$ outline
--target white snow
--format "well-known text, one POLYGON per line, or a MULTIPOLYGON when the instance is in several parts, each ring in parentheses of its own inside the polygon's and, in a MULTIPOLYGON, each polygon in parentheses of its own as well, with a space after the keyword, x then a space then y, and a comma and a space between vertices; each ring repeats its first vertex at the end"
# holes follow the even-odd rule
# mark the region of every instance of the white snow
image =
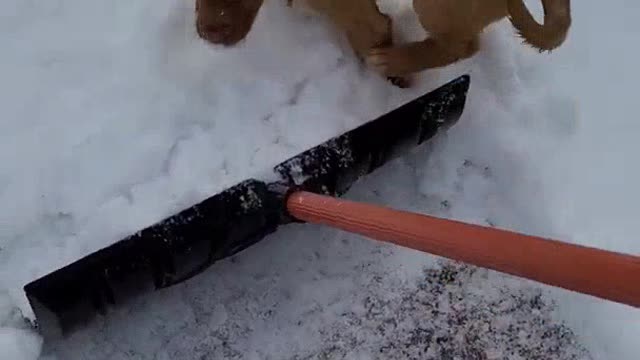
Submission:
MULTIPOLYGON (((359 66, 340 39, 325 23, 284 8, 284 1, 268 0, 246 42, 234 49, 216 49, 198 40, 192 30, 193 4, 189 1, 0 0, 0 80, 0 353, 9 359, 36 359, 42 342, 21 318, 33 316, 21 290, 24 284, 326 139, 362 123, 467 71, 473 78, 467 108, 460 123, 433 144, 384 167, 354 188, 347 197, 478 223, 488 223, 524 232, 636 254, 640 253, 632 221, 640 214, 640 168, 636 165, 635 72, 640 53, 635 50, 640 6, 623 0, 593 3, 573 1, 574 23, 569 41, 553 55, 539 54, 520 45, 507 21, 494 26, 483 38, 482 51, 471 60, 423 74, 418 87, 400 91, 359 66)), ((416 290, 424 267, 436 265, 433 257, 331 230, 299 225, 287 228, 187 283, 140 300, 53 347, 61 359, 121 359, 218 357, 287 358, 323 353, 328 357, 367 358, 377 355, 379 344, 398 345, 418 325, 425 310, 397 297, 409 294, 416 298, 433 296, 416 290), (379 333, 390 321, 399 324, 392 333, 379 333)), ((529 317, 524 309, 506 312, 492 328, 514 323, 524 332, 542 331, 564 320, 595 359, 635 359, 640 333, 640 310, 488 272, 465 275, 461 284, 446 286, 445 293, 475 299, 454 303, 435 297, 445 315, 431 314, 423 319, 435 328, 424 331, 465 333, 447 318, 514 301, 510 294, 533 300, 542 288, 545 301, 557 301, 555 312, 550 305, 529 317)), ((397 28, 414 38, 422 35, 404 0, 382 0, 382 9, 395 15, 397 28)), ((493 354, 509 351, 496 333, 483 331, 493 354)), ((536 0, 526 2, 540 14, 536 0)))

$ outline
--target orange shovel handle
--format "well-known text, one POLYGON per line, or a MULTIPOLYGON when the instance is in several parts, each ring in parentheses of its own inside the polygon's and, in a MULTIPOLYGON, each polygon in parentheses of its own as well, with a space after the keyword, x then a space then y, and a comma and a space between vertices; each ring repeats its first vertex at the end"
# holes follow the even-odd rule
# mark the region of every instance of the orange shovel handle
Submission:
POLYGON ((633 306, 640 307, 640 257, 571 244, 513 232, 454 221, 367 204, 354 202, 306 192, 295 192, 287 198, 287 208, 291 216, 306 222, 325 225, 390 243, 518 276, 554 286, 633 306))

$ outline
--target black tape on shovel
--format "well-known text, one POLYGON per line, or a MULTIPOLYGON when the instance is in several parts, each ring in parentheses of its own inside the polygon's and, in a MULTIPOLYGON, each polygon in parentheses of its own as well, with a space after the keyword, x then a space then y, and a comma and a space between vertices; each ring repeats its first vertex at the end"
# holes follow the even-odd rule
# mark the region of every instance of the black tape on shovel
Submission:
POLYGON ((241 183, 69 265, 55 271, 26 285, 24 289, 36 316, 36 321, 44 337, 53 337, 66 334, 98 314, 106 314, 109 308, 121 304, 132 297, 172 285, 198 274, 216 261, 237 253, 257 242, 283 225, 295 220, 288 217, 284 201, 288 192, 297 189, 337 196, 344 194, 359 178, 373 171, 391 159, 420 144, 457 122, 464 109, 470 80, 468 75, 464 75, 423 96, 355 129, 300 154, 276 166, 274 170, 279 180, 271 182, 252 179, 241 183))

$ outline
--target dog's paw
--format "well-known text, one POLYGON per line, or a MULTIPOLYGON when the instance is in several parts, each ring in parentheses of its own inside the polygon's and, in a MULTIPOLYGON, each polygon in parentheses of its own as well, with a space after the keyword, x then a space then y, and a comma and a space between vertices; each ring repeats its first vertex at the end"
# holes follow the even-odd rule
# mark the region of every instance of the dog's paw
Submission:
POLYGON ((373 69, 381 75, 386 76, 389 78, 394 76, 389 74, 390 52, 391 48, 372 48, 369 52, 366 58, 367 65, 373 69))
POLYGON ((387 50, 393 50, 393 48, 375 48, 370 51, 366 59, 367 65, 382 76, 385 76, 388 81, 395 86, 405 89, 411 87, 411 80, 409 76, 397 75, 393 74, 393 72, 389 70, 389 56, 391 56, 387 50))
POLYGON ((366 64, 381 75, 388 77, 402 77, 406 75, 407 61, 405 49, 398 47, 390 47, 386 48, 374 48, 370 50, 366 58, 366 64))
POLYGON ((387 79, 390 83, 399 88, 404 89, 410 88, 412 84, 410 78, 408 77, 394 76, 389 76, 391 77, 387 77, 387 79))

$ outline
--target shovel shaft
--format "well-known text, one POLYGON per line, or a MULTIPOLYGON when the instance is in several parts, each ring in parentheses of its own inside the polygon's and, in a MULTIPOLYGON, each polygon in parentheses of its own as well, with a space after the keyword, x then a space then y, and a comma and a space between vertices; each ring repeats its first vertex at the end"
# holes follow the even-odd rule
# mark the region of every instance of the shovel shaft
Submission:
POLYGON ((640 308, 640 257, 561 242, 499 229, 480 226, 367 204, 343 200, 307 192, 294 192, 287 200, 287 209, 294 218, 310 223, 320 224, 390 243, 532 280, 640 308))

